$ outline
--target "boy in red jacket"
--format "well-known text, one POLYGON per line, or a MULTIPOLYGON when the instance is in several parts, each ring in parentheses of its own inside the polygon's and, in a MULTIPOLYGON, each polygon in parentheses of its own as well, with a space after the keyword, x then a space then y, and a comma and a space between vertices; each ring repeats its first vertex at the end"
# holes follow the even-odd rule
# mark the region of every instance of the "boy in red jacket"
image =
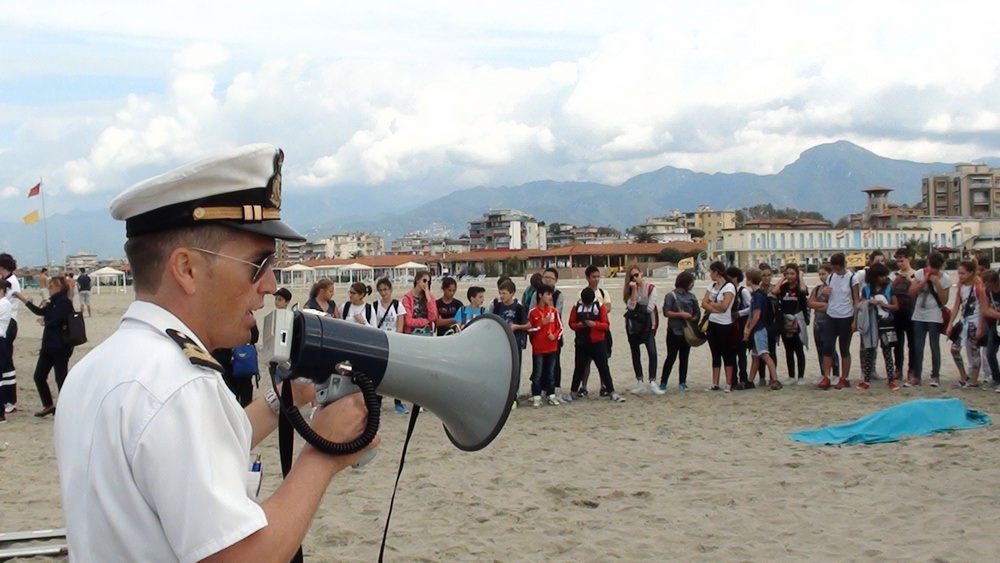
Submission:
POLYGON ((613 402, 625 402, 624 398, 616 393, 608 364, 608 350, 606 336, 609 326, 607 306, 597 301, 594 290, 588 286, 581 291, 581 300, 570 310, 569 327, 576 332, 575 345, 575 365, 571 391, 581 398, 587 395, 587 388, 581 388, 582 379, 591 361, 595 363, 599 374, 602 386, 613 402))
POLYGON ((558 312, 552 305, 554 289, 551 285, 542 285, 537 291, 537 305, 530 310, 528 317, 530 327, 528 331, 532 345, 533 363, 533 372, 537 377, 531 381, 532 401, 535 407, 541 406, 542 400, 541 394, 544 390, 550 405, 559 405, 560 401, 555 393, 554 382, 553 378, 558 349, 558 342, 562 332, 562 327, 558 312))

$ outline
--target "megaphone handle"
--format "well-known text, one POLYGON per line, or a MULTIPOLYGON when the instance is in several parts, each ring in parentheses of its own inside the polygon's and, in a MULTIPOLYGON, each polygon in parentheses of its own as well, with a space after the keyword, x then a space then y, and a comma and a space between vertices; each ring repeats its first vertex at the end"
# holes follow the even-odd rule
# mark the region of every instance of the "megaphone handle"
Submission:
POLYGON ((367 410, 367 420, 365 429, 359 438, 346 443, 333 443, 317 433, 304 419, 298 409, 281 401, 281 411, 289 420, 297 432, 311 445, 322 452, 332 455, 348 455, 359 452, 368 446, 378 433, 380 422, 380 402, 375 390, 375 385, 367 375, 356 371, 352 376, 352 382, 360 388, 362 393, 367 410))

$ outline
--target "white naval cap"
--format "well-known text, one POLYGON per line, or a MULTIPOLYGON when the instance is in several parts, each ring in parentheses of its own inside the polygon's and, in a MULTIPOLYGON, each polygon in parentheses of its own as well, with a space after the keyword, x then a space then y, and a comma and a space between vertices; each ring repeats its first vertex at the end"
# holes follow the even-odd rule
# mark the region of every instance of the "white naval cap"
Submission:
POLYGON ((281 169, 284 157, 282 150, 270 144, 254 144, 233 149, 178 168, 128 187, 111 202, 110 211, 115 219, 126 221, 126 235, 130 238, 177 227, 218 224, 283 240, 304 241, 305 238, 280 220, 281 190, 281 169))

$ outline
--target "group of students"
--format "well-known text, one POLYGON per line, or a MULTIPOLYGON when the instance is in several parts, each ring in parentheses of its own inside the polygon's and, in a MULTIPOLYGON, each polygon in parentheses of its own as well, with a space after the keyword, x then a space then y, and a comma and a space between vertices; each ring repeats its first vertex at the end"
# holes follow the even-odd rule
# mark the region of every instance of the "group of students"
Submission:
MULTIPOLYGON (((775 355, 777 344, 784 346, 789 383, 803 384, 810 331, 817 353, 820 390, 851 388, 851 343, 855 332, 859 336, 861 376, 855 388, 867 391, 876 378, 877 355, 881 349, 887 389, 922 386, 924 353, 928 343, 931 351, 931 371, 928 386, 939 387, 941 374, 940 336, 947 336, 959 376, 959 387, 978 387, 980 370, 988 370, 993 386, 1000 390, 1000 370, 996 363, 1000 344, 996 321, 1000 318, 1000 276, 989 268, 988 256, 959 263, 954 295, 950 276, 944 270, 944 257, 931 252, 923 269, 913 269, 911 249, 903 246, 893 255, 898 269, 891 273, 883 251, 872 251, 866 267, 855 272, 847 268, 844 254, 836 253, 818 269, 820 284, 809 290, 796 264, 785 264, 780 281, 772 281, 773 273, 766 263, 745 272, 717 261, 708 268, 713 283, 699 304, 708 313, 703 325, 712 356, 712 391, 724 391, 753 388, 764 382, 765 365, 771 390, 783 387, 776 374, 775 355), (752 361, 746 369, 748 352, 752 361), (719 381, 724 368, 725 382, 719 381)), ((664 301, 665 316, 693 323, 700 318, 695 298, 690 294, 694 278, 681 274, 677 279, 676 299, 664 301)), ((664 365, 660 387, 665 390, 673 362, 671 350, 677 350, 682 358, 680 370, 682 386, 686 379, 690 343, 672 332, 667 337, 669 359, 664 365)))

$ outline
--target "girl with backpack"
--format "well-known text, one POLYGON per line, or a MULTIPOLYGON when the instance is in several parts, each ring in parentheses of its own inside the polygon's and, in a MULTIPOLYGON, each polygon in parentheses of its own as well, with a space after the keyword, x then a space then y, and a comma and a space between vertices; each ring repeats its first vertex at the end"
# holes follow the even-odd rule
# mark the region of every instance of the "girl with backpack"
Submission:
POLYGON ((708 391, 718 391, 723 390, 719 385, 721 367, 725 365, 726 386, 724 390, 730 392, 733 384, 733 374, 736 361, 736 345, 738 338, 734 330, 734 321, 731 311, 735 300, 736 286, 726 278, 726 267, 722 262, 717 261, 710 264, 709 271, 713 284, 706 292, 701 303, 702 309, 709 313, 707 336, 712 358, 712 384, 708 391))
POLYGON ((951 352, 960 376, 959 387, 978 387, 978 380, 981 363, 980 346, 984 345, 986 340, 985 319, 982 313, 986 299, 984 288, 976 272, 975 264, 971 261, 964 261, 959 264, 958 273, 959 283, 951 313, 952 324, 948 331, 949 338, 952 342, 951 352), (968 372, 962 360, 961 351, 964 347, 968 360, 968 372))
POLYGON ((623 288, 623 297, 627 307, 625 318, 633 368, 637 382, 636 387, 630 391, 634 394, 643 393, 647 390, 657 395, 663 394, 656 381, 657 355, 655 338, 658 322, 657 299, 655 285, 646 281, 638 265, 631 265, 628 270, 628 282, 623 288), (649 363, 648 384, 644 384, 640 350, 640 346, 646 346, 649 363))
POLYGON ((806 360, 805 355, 805 350, 808 346, 807 326, 808 289, 801 277, 797 264, 786 264, 783 271, 783 281, 772 289, 772 293, 778 300, 781 316, 777 321, 780 325, 780 338, 785 350, 786 365, 788 372, 787 384, 803 383, 806 360))
POLYGON ((877 349, 881 348, 886 368, 888 390, 895 391, 899 389, 894 368, 893 353, 897 339, 892 315, 898 308, 898 301, 892 290, 888 280, 889 270, 882 262, 876 262, 870 266, 865 276, 866 280, 857 307, 857 323, 861 347, 861 364, 863 379, 856 387, 861 390, 869 389, 875 368, 877 349))
POLYGON ((334 290, 334 284, 331 279, 323 278, 314 283, 309 294, 309 298, 304 305, 303 308, 307 310, 314 310, 334 317, 339 319, 341 314, 333 300, 334 290))
POLYGON ((678 274, 675 280, 675 289, 666 295, 663 306, 664 317, 668 319, 666 333, 667 357, 663 365, 659 389, 666 392, 670 375, 675 361, 679 358, 679 387, 682 391, 686 391, 688 387, 687 382, 688 362, 691 348, 684 335, 685 324, 689 322, 697 322, 700 317, 700 311, 697 298, 691 293, 695 280, 693 273, 685 271, 678 274))
POLYGON ((372 287, 360 282, 355 282, 350 286, 348 294, 348 302, 344 303, 342 314, 342 319, 347 321, 369 326, 374 326, 374 312, 371 304, 365 304, 364 299, 372 293, 372 287))
MULTIPOLYGON (((373 327, 388 333, 403 333, 404 325, 404 319, 407 315, 407 311, 398 300, 392 298, 392 282, 387 278, 380 278, 375 285, 380 298, 372 304, 372 310, 375 321, 373 327)), ((400 414, 409 414, 408 410, 399 399, 394 399, 394 410, 400 414)))

